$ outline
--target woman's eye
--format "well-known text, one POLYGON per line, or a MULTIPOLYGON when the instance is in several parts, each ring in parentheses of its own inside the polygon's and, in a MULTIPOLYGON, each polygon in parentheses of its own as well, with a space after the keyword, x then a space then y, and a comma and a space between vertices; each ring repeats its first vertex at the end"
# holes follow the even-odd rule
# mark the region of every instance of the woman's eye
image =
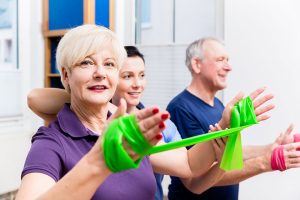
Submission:
POLYGON ((105 63, 105 66, 111 67, 115 67, 115 63, 111 62, 107 62, 109 63, 105 63))
POLYGON ((126 79, 130 79, 131 76, 129 75, 124 75, 123 78, 126 79))
POLYGON ((95 65, 94 64, 92 61, 88 60, 85 60, 83 61, 79 64, 83 67, 86 67, 91 65, 95 65))

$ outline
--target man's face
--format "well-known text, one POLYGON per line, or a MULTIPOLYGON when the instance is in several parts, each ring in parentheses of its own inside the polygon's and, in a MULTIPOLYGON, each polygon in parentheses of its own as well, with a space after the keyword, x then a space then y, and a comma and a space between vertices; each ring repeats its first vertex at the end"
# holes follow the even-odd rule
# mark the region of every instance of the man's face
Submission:
POLYGON ((201 61, 201 65, 200 78, 213 90, 217 91, 226 88, 227 84, 227 76, 228 74, 232 69, 228 62, 229 58, 224 46, 218 42, 213 40, 207 40, 203 45, 203 49, 204 57, 201 61))

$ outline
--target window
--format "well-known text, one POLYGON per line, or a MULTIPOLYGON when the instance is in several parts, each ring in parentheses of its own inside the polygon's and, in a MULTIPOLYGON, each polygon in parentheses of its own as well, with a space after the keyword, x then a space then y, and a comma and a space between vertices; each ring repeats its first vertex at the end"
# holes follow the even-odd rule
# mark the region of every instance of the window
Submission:
POLYGON ((0 111, 0 122, 10 119, 22 116, 21 97, 21 93, 22 89, 21 82, 21 73, 18 69, 18 55, 17 51, 18 43, 18 28, 17 17, 18 9, 17 5, 18 1, 16 0, 0 0, 0 93, 2 94, 1 98, 0 111))
POLYGON ((0 0, 0 71, 7 70, 16 69, 18 68, 17 61, 17 6, 17 0, 0 0))
POLYGON ((151 28, 151 3, 150 1, 152 0, 142 0, 141 11, 141 28, 145 29, 146 28, 151 28))
MULTIPOLYGON (((189 83, 191 79, 189 71, 185 65, 185 50, 188 44, 199 38, 206 36, 216 36, 223 39, 223 0, 146 0, 136 0, 135 19, 135 42, 145 56, 146 62, 146 67, 147 85, 143 99, 144 105, 157 105, 164 109, 171 99, 185 88, 189 83)), ((219 97, 223 96, 220 93, 219 97)))

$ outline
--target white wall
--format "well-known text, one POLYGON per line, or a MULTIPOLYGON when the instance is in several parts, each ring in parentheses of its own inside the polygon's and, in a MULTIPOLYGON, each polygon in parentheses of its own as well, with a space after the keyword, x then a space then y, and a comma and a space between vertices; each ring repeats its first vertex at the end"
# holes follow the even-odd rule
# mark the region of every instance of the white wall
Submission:
POLYGON ((150 17, 151 21, 151 26, 148 28, 142 28, 141 35, 141 44, 149 45, 154 44, 168 44, 172 43, 173 19, 173 7, 172 0, 165 0, 163 1, 159 0, 151 0, 151 11, 150 9, 151 15, 150 17))
MULTIPOLYGON (((300 27, 299 23, 300 15, 300 2, 296 0, 266 0, 262 1, 256 0, 249 0, 243 1, 234 0, 230 1, 225 1, 225 13, 224 32, 226 45, 230 53, 233 70, 229 78, 229 86, 225 93, 225 101, 227 101, 239 91, 242 90, 249 92, 260 86, 267 86, 269 91, 275 95, 274 103, 276 104, 275 110, 271 112, 271 119, 243 132, 243 140, 245 144, 265 144, 270 142, 292 122, 296 125, 296 130, 300 131, 299 111, 300 113, 300 80, 299 76, 300 72, 299 60, 300 56, 300 27)), ((272 200, 286 199, 293 200, 300 199, 299 185, 300 175, 300 168, 283 173, 277 172, 259 175, 246 181, 241 184, 240 195, 240 199, 244 200, 263 199, 274 199, 272 200)))
POLYGON ((22 113, 21 118, 6 121, 0 120, 0 156, 1 160, 0 169, 0 194, 17 189, 20 183, 20 175, 23 168, 25 158, 29 149, 31 136, 35 130, 37 126, 41 124, 41 121, 36 118, 29 110, 26 105, 26 96, 29 90, 34 87, 43 87, 43 70, 44 66, 43 57, 43 42, 41 32, 41 0, 35 0, 32 1, 28 0, 19 0, 19 56, 20 82, 21 82, 20 87, 16 89, 19 90, 19 95, 18 99, 21 103, 20 113, 22 113))

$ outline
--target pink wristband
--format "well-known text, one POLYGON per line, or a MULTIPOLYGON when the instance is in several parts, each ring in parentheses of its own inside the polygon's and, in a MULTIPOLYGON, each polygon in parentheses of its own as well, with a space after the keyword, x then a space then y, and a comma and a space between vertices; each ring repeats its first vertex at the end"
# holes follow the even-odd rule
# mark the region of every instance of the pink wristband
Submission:
POLYGON ((271 158, 271 166, 272 170, 278 170, 283 171, 287 169, 285 164, 284 151, 283 151, 284 149, 282 145, 281 145, 277 147, 273 150, 271 158))
MULTIPOLYGON (((294 134, 294 142, 300 142, 300 134, 294 134)), ((295 149, 298 151, 300 151, 300 148, 295 149)))

